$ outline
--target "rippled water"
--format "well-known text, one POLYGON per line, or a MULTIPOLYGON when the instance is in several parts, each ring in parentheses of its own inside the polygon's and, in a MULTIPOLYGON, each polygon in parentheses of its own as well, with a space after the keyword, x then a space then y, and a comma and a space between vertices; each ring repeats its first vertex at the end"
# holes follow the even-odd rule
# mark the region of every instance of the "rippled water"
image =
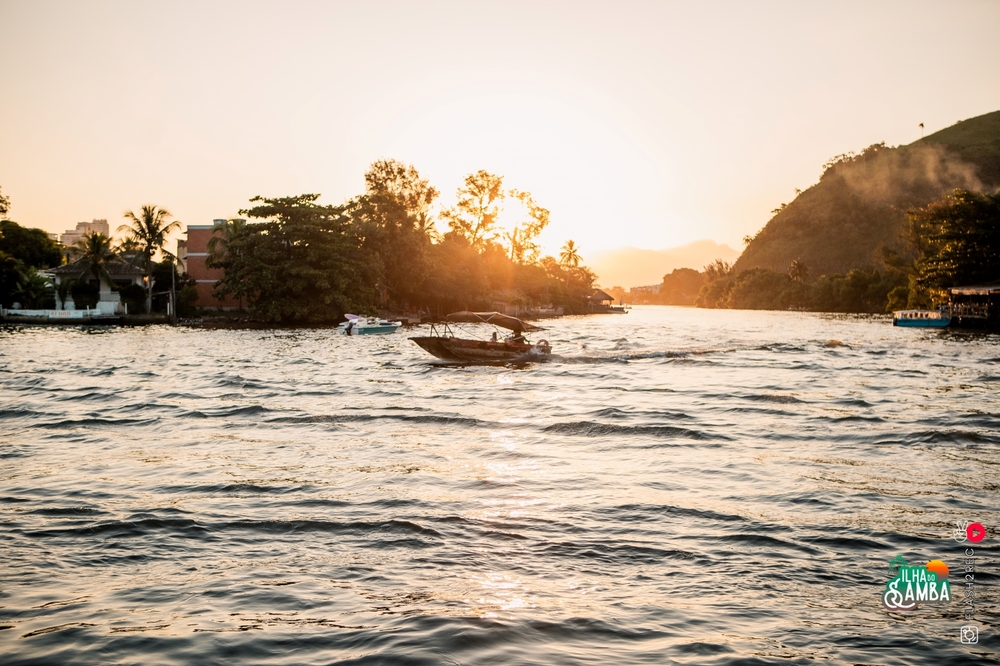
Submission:
POLYGON ((555 357, 523 368, 440 366, 406 338, 421 327, 389 336, 337 338, 328 330, 223 331, 156 327, 106 330, 23 328, 0 331, 0 654, 4 663, 522 664, 997 663, 996 534, 1000 504, 1000 337, 894 329, 887 319, 647 307, 626 315, 545 321, 555 357), (955 602, 889 615, 880 605, 889 561, 899 553, 916 565, 938 557, 952 565, 955 602), (964 548, 951 538, 957 518, 986 523, 989 538, 977 547, 977 645, 961 645, 962 603, 957 571, 964 548))

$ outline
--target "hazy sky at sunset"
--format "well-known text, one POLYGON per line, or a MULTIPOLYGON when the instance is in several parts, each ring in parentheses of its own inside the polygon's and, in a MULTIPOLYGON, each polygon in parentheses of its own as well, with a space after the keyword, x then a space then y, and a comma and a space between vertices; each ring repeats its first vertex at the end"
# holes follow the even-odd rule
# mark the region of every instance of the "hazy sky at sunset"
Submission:
POLYGON ((763 227, 773 209, 816 181, 826 158, 880 141, 893 145, 917 140, 921 121, 928 133, 1000 107, 1000 2, 992 0, 933 2, 590 2, 572 1, 492 2, 250 2, 61 2, 0 0, 0 189, 12 199, 11 219, 60 232, 83 220, 105 217, 116 227, 124 210, 149 202, 166 207, 187 224, 234 216, 250 197, 320 192, 325 203, 339 203, 363 190, 363 173, 373 160, 389 156, 414 165, 451 201, 463 175, 482 168, 505 176, 507 185, 530 191, 553 215, 542 241, 550 253, 571 237, 587 252, 627 245, 661 249, 708 237, 740 249, 742 237, 763 227))

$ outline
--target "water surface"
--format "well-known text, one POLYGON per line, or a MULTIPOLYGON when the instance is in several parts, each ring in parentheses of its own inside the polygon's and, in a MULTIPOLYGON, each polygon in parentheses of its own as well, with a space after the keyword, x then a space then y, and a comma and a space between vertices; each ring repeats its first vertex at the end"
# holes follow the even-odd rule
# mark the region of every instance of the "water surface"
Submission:
POLYGON ((0 331, 0 649, 4 663, 517 664, 960 664, 997 662, 996 535, 1000 505, 1000 337, 895 329, 885 318, 646 307, 626 314, 545 321, 552 361, 518 367, 443 367, 406 339, 426 326, 387 336, 339 338, 329 329, 228 331, 161 327, 93 329, 19 328, 0 331), (956 519, 979 520, 991 530, 977 550, 977 645, 961 645, 962 601, 889 615, 879 601, 890 559, 899 553, 916 565, 938 557, 952 565, 954 590, 964 547, 951 538, 956 519))

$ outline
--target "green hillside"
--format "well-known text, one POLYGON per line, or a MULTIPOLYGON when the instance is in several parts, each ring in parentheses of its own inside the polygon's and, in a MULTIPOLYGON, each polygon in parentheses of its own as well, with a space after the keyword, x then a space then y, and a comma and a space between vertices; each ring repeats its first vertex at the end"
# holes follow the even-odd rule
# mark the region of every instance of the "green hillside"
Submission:
POLYGON ((733 267, 738 271, 759 267, 785 273, 793 260, 803 261, 812 277, 846 272, 854 268, 870 268, 876 264, 875 254, 880 245, 898 250, 909 209, 927 204, 956 187, 992 191, 1000 186, 1000 110, 958 123, 911 144, 894 148, 876 144, 857 154, 842 155, 830 160, 817 184, 802 192, 790 203, 782 208, 752 240, 733 267))

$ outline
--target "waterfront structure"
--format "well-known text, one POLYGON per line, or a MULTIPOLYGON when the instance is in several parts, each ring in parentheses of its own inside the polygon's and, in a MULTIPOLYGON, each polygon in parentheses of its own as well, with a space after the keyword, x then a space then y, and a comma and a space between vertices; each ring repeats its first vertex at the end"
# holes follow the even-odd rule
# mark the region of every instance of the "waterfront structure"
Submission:
POLYGON ((951 326, 970 328, 983 328, 1000 329, 1000 280, 985 284, 950 288, 948 291, 950 304, 951 326))
POLYGON ((188 276, 196 282, 195 286, 198 293, 197 308, 214 308, 222 310, 238 310, 241 304, 233 298, 219 299, 214 292, 215 286, 225 275, 224 270, 207 266, 209 256, 208 245, 215 232, 226 224, 227 219, 215 219, 211 225, 188 225, 185 239, 178 241, 178 256, 188 276), (180 259, 183 250, 183 260, 180 259))
POLYGON ((623 314, 628 312, 627 306, 622 305, 614 306, 614 297, 601 289, 595 289, 593 294, 588 297, 588 312, 592 314, 611 314, 609 313, 623 314))
POLYGON ((56 288, 57 310, 74 310, 74 303, 70 297, 65 303, 60 302, 58 285, 67 280, 80 282, 85 280, 99 289, 99 297, 96 310, 105 315, 124 314, 118 290, 131 285, 143 285, 144 273, 140 267, 124 260, 118 259, 109 262, 106 266, 111 282, 104 279, 97 279, 84 268, 81 260, 47 270, 45 273, 51 277, 56 288))

